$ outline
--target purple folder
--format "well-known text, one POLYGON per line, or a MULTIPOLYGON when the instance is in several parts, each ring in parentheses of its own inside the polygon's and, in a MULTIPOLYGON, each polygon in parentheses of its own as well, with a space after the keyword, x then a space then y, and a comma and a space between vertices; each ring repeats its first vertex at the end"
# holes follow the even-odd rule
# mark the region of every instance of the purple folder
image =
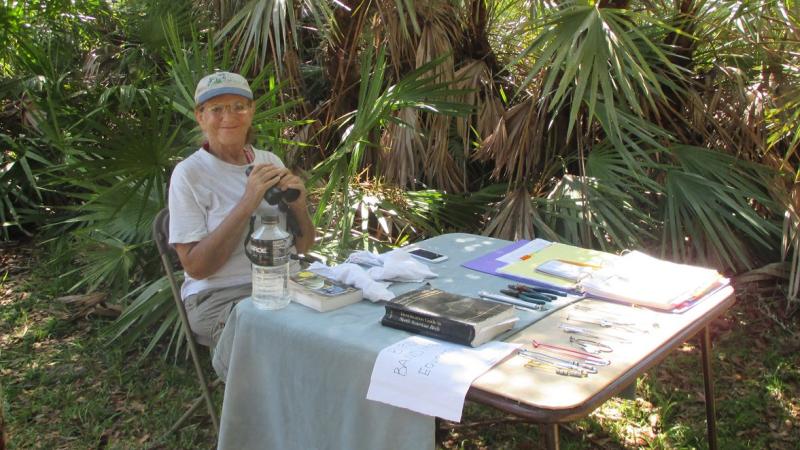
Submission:
POLYGON ((518 276, 500 272, 497 270, 508 264, 497 259, 503 256, 530 242, 529 240, 518 240, 504 247, 500 248, 462 264, 463 267, 485 273, 513 280, 519 282, 535 286, 549 288, 554 288, 560 290, 566 290, 570 293, 575 291, 558 286, 552 285, 543 281, 518 276))

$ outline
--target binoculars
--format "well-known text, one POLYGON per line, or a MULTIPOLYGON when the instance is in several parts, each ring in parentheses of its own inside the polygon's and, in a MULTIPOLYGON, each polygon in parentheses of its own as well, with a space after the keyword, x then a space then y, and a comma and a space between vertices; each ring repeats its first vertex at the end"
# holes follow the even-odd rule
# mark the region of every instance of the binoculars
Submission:
MULTIPOLYGON (((276 205, 282 202, 286 203, 293 202, 299 197, 300 193, 298 189, 289 188, 283 192, 278 186, 273 186, 266 191, 263 198, 271 205, 276 205)), ((253 169, 253 166, 248 166, 245 171, 246 175, 249 176, 253 169)))

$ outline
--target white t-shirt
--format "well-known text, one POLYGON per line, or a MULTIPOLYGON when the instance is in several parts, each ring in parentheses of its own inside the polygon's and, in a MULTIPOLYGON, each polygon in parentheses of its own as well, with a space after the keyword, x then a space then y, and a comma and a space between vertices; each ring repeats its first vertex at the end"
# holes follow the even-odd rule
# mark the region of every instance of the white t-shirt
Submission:
MULTIPOLYGON (((171 177, 168 202, 170 215, 169 226, 169 244, 198 242, 216 229, 241 198, 245 190, 247 178, 245 172, 247 165, 234 165, 221 160, 202 148, 176 165, 171 177)), ((250 283, 252 279, 251 264, 244 251, 244 244, 247 232, 246 230, 239 239, 242 244, 236 247, 229 259, 216 273, 202 280, 195 279, 186 274, 181 290, 181 295, 184 299, 193 294, 212 288, 221 288, 236 285, 250 283)), ((286 214, 279 211, 278 206, 269 205, 266 201, 262 201, 255 213, 258 217, 269 213, 278 215, 280 228, 286 230, 286 214)), ((254 163, 267 163, 284 168, 283 161, 271 152, 254 149, 254 163)))

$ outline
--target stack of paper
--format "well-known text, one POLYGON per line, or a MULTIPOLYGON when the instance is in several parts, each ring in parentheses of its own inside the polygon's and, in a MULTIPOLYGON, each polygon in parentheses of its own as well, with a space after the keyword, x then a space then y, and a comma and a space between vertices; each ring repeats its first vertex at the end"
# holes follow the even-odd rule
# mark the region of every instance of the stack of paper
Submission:
POLYGON ((636 250, 620 257, 617 261, 594 272, 589 276, 580 281, 580 285, 588 295, 661 309, 671 310, 687 303, 698 299, 717 287, 727 284, 728 280, 714 270, 693 266, 678 264, 654 258, 636 250))

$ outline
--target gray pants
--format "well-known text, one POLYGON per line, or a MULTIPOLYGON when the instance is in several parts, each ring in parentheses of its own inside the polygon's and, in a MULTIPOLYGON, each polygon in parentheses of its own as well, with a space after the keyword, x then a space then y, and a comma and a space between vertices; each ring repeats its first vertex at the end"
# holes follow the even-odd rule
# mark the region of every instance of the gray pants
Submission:
POLYGON ((213 350, 223 330, 228 317, 236 304, 241 300, 250 296, 252 292, 251 283, 246 284, 207 290, 191 295, 185 299, 184 303, 191 329, 199 344, 209 347, 213 350))

